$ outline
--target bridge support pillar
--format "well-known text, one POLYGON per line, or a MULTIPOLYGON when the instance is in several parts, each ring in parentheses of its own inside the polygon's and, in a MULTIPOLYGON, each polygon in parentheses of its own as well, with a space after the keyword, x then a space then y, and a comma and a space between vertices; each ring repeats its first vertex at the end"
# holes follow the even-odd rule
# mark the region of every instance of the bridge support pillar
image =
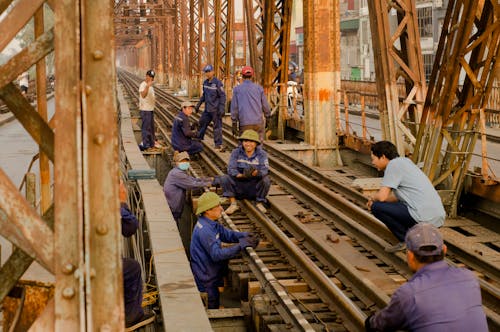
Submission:
POLYGON ((304 77, 305 137, 305 142, 310 144, 314 149, 314 162, 318 164, 341 165, 342 163, 338 149, 338 139, 336 130, 335 105, 339 103, 340 98, 339 91, 341 86, 340 73, 340 9, 338 0, 326 0, 321 2, 313 1, 304 1, 304 8, 304 77))

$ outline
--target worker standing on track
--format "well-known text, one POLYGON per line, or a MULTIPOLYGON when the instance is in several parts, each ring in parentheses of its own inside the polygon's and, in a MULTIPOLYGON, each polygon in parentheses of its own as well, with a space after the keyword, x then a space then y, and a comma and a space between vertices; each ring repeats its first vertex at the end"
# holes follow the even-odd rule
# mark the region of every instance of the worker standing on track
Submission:
POLYGON ((214 179, 212 178, 197 178, 190 176, 187 172, 190 166, 190 158, 187 152, 174 153, 174 162, 176 163, 176 167, 172 168, 169 172, 165 181, 163 189, 167 202, 179 228, 179 222, 184 208, 186 197, 186 191, 189 189, 196 189, 205 187, 211 185, 214 179))
POLYGON ((171 142, 174 150, 179 152, 186 151, 191 156, 200 153, 203 149, 203 145, 197 139, 199 133, 195 130, 195 126, 190 124, 190 118, 194 110, 194 104, 188 101, 181 102, 181 111, 177 115, 174 120, 172 127, 172 131, 171 142))
POLYGON ((203 93, 195 109, 197 113, 202 103, 205 103, 205 109, 199 121, 199 139, 203 140, 207 128, 211 121, 213 124, 213 133, 215 150, 222 152, 224 151, 222 144, 222 121, 225 111, 226 95, 224 89, 223 84, 215 75, 213 66, 209 64, 210 65, 205 66, 203 70, 206 76, 206 79, 203 83, 203 93))
MULTIPOLYGON (((133 258, 124 257, 122 260, 123 286, 124 290, 124 303, 125 311, 126 331, 132 331, 138 328, 152 323, 155 319, 154 313, 145 313, 142 307, 143 295, 143 284, 141 268, 140 264, 133 258)), ((127 204, 127 191, 125 186, 121 181, 119 193, 120 203, 121 225, 122 235, 128 238, 135 234, 139 226, 139 222, 135 216, 130 210, 127 204)))
POLYGON ((139 146, 142 151, 156 148, 155 147, 155 137, 154 118, 155 96, 155 92, 153 86, 155 74, 154 70, 148 70, 146 73, 145 80, 140 84, 139 89, 139 108, 142 121, 141 130, 142 138, 142 142, 139 146))
POLYGON ((379 191, 367 202, 367 206, 375 216, 386 225, 399 241, 396 245, 387 247, 385 251, 394 252, 406 249, 404 241, 406 232, 417 223, 429 223, 439 227, 443 225, 446 215, 440 197, 427 176, 408 158, 400 157, 394 144, 388 141, 380 141, 371 146, 371 154, 372 164, 380 171, 385 171, 379 191))
POLYGON ((193 231, 190 247, 191 262, 191 266, 199 292, 206 292, 208 296, 208 309, 218 309, 220 304, 219 293, 219 287, 223 286, 223 281, 224 275, 227 270, 227 260, 234 257, 247 247, 256 248, 259 242, 259 238, 251 233, 245 232, 238 232, 227 229, 216 221, 221 217, 223 211, 221 198, 216 194, 212 192, 207 192, 200 196, 198 200, 198 204, 196 213, 199 217, 193 231), (222 242, 229 243, 238 243, 229 247, 222 247, 222 242))
POLYGON ((261 212, 266 213, 267 195, 271 186, 271 182, 268 176, 269 168, 269 164, 267 154, 260 146, 260 139, 258 133, 253 130, 247 130, 238 138, 242 143, 232 151, 228 166, 228 174, 224 175, 220 177, 220 182, 223 189, 223 196, 229 197, 231 204, 226 210, 226 214, 230 215, 240 209, 235 199, 255 199, 257 202, 256 206, 261 212))
POLYGON ((406 233, 407 259, 408 266, 415 274, 394 293, 388 306, 365 320, 366 331, 390 331, 405 330, 421 332, 439 332, 443 331, 464 332, 484 332, 488 331, 487 321, 483 310, 479 283, 473 273, 467 269, 451 267, 443 260, 447 250, 442 237, 438 229, 431 224, 419 223, 406 233))
POLYGON ((234 136, 241 135, 245 130, 252 129, 259 133, 260 141, 264 141, 264 133, 266 124, 270 122, 271 113, 269 104, 265 95, 262 87, 251 80, 254 74, 253 68, 249 66, 242 67, 243 82, 233 89, 233 96, 231 102, 231 114, 233 133, 234 136), (264 121, 264 115, 266 119, 266 123, 264 121))

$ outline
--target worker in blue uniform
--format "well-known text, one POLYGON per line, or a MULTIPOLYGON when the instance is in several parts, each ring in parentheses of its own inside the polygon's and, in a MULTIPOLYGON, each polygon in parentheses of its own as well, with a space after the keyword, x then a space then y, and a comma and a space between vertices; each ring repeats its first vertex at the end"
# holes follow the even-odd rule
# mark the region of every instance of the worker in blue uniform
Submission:
POLYGON ((415 274, 394 293, 389 304, 379 312, 367 318, 365 324, 366 331, 391 331, 404 330, 421 332, 462 331, 487 332, 488 328, 485 314, 483 310, 479 283, 472 272, 463 268, 451 267, 443 260, 447 249, 439 230, 433 225, 426 223, 419 223, 411 228, 406 235, 405 241, 407 248, 406 256, 408 265, 415 274))
POLYGON ((214 69, 212 65, 205 66, 203 70, 206 76, 206 79, 203 83, 203 93, 195 109, 197 113, 202 103, 205 103, 205 109, 199 121, 199 139, 203 140, 207 128, 212 121, 213 125, 213 133, 215 150, 219 151, 223 151, 222 140, 222 121, 225 111, 226 96, 222 82, 215 77, 214 69))
POLYGON ((199 217, 193 231, 190 247, 191 263, 191 267, 199 292, 206 292, 208 296, 208 309, 218 309, 220 304, 219 293, 219 286, 223 286, 223 280, 225 271, 227 271, 227 260, 234 257, 247 247, 256 248, 259 242, 259 238, 251 233, 233 231, 222 226, 216 221, 221 217, 223 210, 221 203, 221 198, 215 193, 211 192, 207 192, 199 197, 196 213, 199 217), (235 243, 235 245, 227 247, 222 245, 223 241, 225 243, 235 243))
POLYGON ((174 153, 174 161, 177 166, 170 170, 164 183, 163 190, 169 206, 175 220, 178 226, 184 208, 186 197, 186 191, 190 189, 196 189, 211 185, 214 179, 212 178, 197 178, 190 176, 187 172, 190 166, 190 158, 187 152, 174 153))
POLYGON ((260 85, 252 82, 252 78, 254 74, 253 68, 249 66, 242 67, 243 82, 233 89, 233 96, 231 102, 231 114, 233 133, 234 137, 240 135, 247 130, 250 129, 254 130, 259 133, 260 140, 263 141, 266 123, 264 121, 264 115, 268 124, 270 122, 271 110, 263 89, 260 85))
POLYGON ((179 152, 185 151, 192 156, 202 151, 204 146, 197 140, 198 134, 199 133, 195 130, 195 126, 190 123, 190 118, 194 110, 194 104, 188 101, 181 102, 181 109, 179 113, 175 117, 172 127, 172 131, 171 142, 174 149, 179 152))
MULTIPOLYGON (((122 264, 125 315, 126 331, 132 331, 142 326, 148 325, 154 321, 155 317, 154 313, 145 313, 142 307, 143 293, 142 295, 143 285, 141 266, 137 261, 131 258, 123 257, 122 264)), ((139 226, 139 222, 135 216, 130 210, 127 204, 127 192, 123 183, 120 183, 120 189, 119 193, 120 203, 121 225, 121 229, 123 237, 130 237, 135 234, 139 226)))
POLYGON ((223 189, 223 196, 228 197, 231 203, 225 212, 229 215, 240 209, 235 199, 247 199, 256 200, 256 207, 263 213, 267 212, 265 205, 267 201, 266 197, 269 191, 271 184, 268 174, 269 170, 269 164, 267 154, 260 146, 260 139, 259 134, 255 131, 250 129, 245 131, 238 139, 242 142, 239 146, 232 151, 228 166, 228 174, 224 175, 220 177, 220 182, 223 189))

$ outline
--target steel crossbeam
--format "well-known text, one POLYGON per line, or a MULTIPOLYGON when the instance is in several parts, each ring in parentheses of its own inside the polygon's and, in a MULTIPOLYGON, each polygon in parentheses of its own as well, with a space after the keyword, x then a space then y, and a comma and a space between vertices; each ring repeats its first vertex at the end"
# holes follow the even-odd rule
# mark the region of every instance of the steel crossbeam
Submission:
POLYGON ((481 114, 484 110, 491 92, 494 80, 498 78, 500 67, 500 6, 497 0, 473 1, 455 0, 449 2, 426 98, 418 133, 413 158, 415 162, 424 164, 423 169, 435 186, 442 188, 441 195, 445 204, 449 206, 449 214, 455 217, 459 197, 475 144, 480 123, 481 114))

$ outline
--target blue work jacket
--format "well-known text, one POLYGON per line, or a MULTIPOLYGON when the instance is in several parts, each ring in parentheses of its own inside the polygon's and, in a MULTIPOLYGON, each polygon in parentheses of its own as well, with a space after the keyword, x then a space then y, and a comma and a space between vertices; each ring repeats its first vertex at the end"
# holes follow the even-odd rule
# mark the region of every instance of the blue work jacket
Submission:
POLYGON ((172 128, 172 133, 171 142, 174 149, 178 151, 187 151, 190 147, 192 138, 197 136, 197 132, 192 130, 190 124, 189 117, 181 111, 176 116, 173 123, 172 128))
POLYGON ((388 306, 370 318, 370 326, 376 331, 386 331, 407 330, 421 332, 462 331, 484 332, 488 331, 486 319, 482 306, 480 289, 478 281, 471 271, 461 268, 450 267, 444 260, 426 265, 418 270, 407 283, 398 288, 392 297, 388 306))
POLYGON ((218 114, 224 114, 225 110, 226 96, 223 85, 221 81, 215 77, 210 80, 206 79, 203 83, 203 92, 201 97, 196 107, 197 110, 204 101, 205 103, 205 112, 218 112, 218 114))
POLYGON ((123 236, 125 237, 129 237, 133 235, 137 230, 139 226, 138 220, 137 219, 135 215, 131 212, 127 204, 125 203, 121 203, 120 205, 121 223, 121 231, 123 236))
POLYGON ((179 219, 181 217, 185 202, 186 190, 191 189, 201 188, 205 186, 209 186, 212 182, 208 179, 191 177, 187 172, 176 167, 170 170, 164 183, 163 190, 169 206, 175 219, 179 219))
POLYGON ((262 125, 264 121, 262 116, 269 117, 271 114, 270 107, 263 89, 260 85, 254 83, 248 79, 242 81, 244 82, 233 89, 233 96, 231 102, 231 117, 232 121, 239 121, 240 126, 253 125, 262 125))
POLYGON ((229 162, 228 167, 228 175, 235 177, 239 174, 243 174, 244 170, 250 166, 253 166, 259 173, 256 178, 263 177, 268 175, 269 169, 269 165, 267 153, 259 146, 257 146, 252 156, 248 157, 242 145, 240 145, 232 151, 229 162))
POLYGON ((223 277, 222 273, 226 264, 226 260, 232 258, 238 254, 242 249, 239 244, 229 247, 221 247, 222 242, 229 243, 238 243, 240 238, 247 236, 248 232, 237 232, 227 229, 217 222, 203 216, 200 216, 194 228, 190 246, 191 266, 199 291, 205 292, 206 288, 217 284, 221 281, 223 277))

